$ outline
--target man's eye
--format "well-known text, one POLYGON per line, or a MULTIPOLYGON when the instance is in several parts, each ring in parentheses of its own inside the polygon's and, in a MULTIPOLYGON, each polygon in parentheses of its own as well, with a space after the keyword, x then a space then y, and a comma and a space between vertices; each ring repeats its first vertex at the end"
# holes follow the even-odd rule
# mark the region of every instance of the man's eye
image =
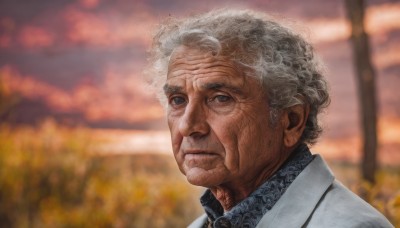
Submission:
POLYGON ((231 97, 223 95, 217 95, 219 96, 215 96, 214 99, 216 101, 222 103, 227 102, 231 100, 231 97))
POLYGON ((185 99, 182 97, 174 97, 170 99, 170 103, 173 105, 180 105, 185 103, 185 99))

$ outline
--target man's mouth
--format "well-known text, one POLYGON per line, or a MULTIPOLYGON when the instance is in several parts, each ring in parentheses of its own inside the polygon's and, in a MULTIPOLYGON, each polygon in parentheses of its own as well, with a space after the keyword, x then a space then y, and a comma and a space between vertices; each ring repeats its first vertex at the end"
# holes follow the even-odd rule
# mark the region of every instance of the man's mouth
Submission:
POLYGON ((187 159, 192 159, 192 158, 196 159, 210 157, 217 156, 217 154, 209 151, 203 150, 185 150, 184 153, 184 157, 187 159))

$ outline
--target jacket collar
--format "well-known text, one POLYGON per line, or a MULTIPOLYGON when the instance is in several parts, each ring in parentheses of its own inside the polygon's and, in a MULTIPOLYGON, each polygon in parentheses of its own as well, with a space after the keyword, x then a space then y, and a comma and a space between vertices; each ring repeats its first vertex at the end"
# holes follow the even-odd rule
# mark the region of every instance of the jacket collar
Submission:
POLYGON ((314 158, 308 148, 306 144, 300 144, 283 165, 267 180, 246 198, 237 204, 229 211, 224 213, 223 209, 220 203, 209 190, 204 193, 200 200, 209 218, 210 222, 214 224, 214 226, 220 226, 217 224, 229 224, 233 227, 255 227, 268 210, 270 210, 300 173, 303 171, 314 158))
POLYGON ((315 155, 314 159, 298 176, 271 210, 267 212, 258 224, 257 227, 301 227, 304 225, 318 203, 334 180, 334 176, 320 155, 315 155))

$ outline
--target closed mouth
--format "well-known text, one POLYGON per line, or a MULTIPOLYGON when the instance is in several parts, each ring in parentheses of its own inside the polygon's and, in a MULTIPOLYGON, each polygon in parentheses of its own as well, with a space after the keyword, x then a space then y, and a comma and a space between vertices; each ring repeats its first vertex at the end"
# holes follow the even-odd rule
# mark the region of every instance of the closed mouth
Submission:
POLYGON ((200 150, 193 150, 189 151, 184 151, 184 155, 187 156, 185 155, 200 156, 215 156, 218 154, 214 153, 200 150))

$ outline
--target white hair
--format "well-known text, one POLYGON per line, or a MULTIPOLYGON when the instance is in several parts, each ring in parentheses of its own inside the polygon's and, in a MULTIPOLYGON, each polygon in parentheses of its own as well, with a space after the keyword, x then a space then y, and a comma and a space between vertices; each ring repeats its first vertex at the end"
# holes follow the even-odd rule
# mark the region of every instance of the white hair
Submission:
POLYGON ((272 110, 270 114, 272 121, 280 110, 299 104, 309 104, 310 110, 305 129, 300 141, 310 144, 314 143, 323 130, 319 125, 317 116, 330 102, 326 80, 322 74, 322 68, 315 56, 312 46, 299 35, 272 19, 258 13, 246 10, 217 10, 200 15, 182 19, 171 19, 162 24, 154 38, 151 53, 151 66, 148 72, 152 77, 152 84, 159 89, 159 98, 162 103, 166 102, 161 89, 167 74, 169 59, 175 48, 183 45, 206 51, 211 51, 216 55, 227 57, 239 65, 252 70, 244 71, 249 76, 255 76, 260 80, 267 95, 272 110))

